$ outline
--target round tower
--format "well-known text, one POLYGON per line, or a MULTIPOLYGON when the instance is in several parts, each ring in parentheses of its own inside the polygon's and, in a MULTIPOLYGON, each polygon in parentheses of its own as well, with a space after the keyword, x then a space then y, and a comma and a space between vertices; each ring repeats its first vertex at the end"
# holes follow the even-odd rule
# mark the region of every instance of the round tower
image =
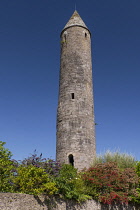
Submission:
POLYGON ((59 93, 59 98, 57 114, 57 134, 56 155, 56 159, 62 163, 69 163, 79 170, 84 168, 88 168, 92 162, 95 156, 96 151, 95 146, 95 131, 93 98, 92 75, 91 48, 91 35, 89 30, 77 12, 76 10, 64 28, 61 33, 61 51, 60 70, 59 93))

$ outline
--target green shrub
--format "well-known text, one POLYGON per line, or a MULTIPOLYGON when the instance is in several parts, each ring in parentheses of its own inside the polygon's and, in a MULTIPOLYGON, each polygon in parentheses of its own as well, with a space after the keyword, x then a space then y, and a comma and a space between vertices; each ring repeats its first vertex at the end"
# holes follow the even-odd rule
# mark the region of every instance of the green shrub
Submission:
POLYGON ((60 170, 58 177, 56 179, 57 184, 58 192, 63 198, 70 199, 74 199, 79 202, 84 201, 90 198, 92 198, 91 197, 85 194, 85 187, 84 182, 81 178, 81 176, 77 171, 77 169, 76 169, 71 165, 64 164, 60 170))
POLYGON ((95 165, 100 163, 115 162, 117 163, 118 167, 123 169, 128 168, 134 167, 136 163, 136 161, 134 157, 128 154, 124 153, 115 152, 107 151, 104 155, 100 155, 95 158, 93 162, 92 166, 96 166, 95 165))
POLYGON ((140 177, 140 161, 137 161, 136 164, 136 172, 139 177, 140 177))
POLYGON ((46 159, 42 158, 42 155, 39 156, 35 153, 30 157, 19 162, 11 160, 12 155, 10 151, 4 147, 5 143, 0 141, 0 192, 12 192, 32 194, 36 195, 40 194, 51 195, 58 194, 62 197, 66 199, 73 199, 79 202, 81 202, 91 198, 96 199, 104 203, 110 204, 114 202, 128 203, 130 201, 140 203, 140 162, 136 162, 132 156, 125 154, 107 152, 105 155, 99 156, 94 160, 93 166, 86 171, 79 172, 71 165, 64 164, 62 166, 58 163, 50 159, 46 159))
POLYGON ((140 161, 137 161, 136 166, 136 172, 139 178, 139 184, 137 190, 138 196, 131 196, 133 201, 137 203, 140 203, 140 161))
POLYGON ((14 177, 13 178, 14 188, 15 192, 19 192, 24 193, 37 195, 38 194, 44 194, 51 195, 56 193, 58 189, 57 188, 55 182, 51 180, 49 176, 44 170, 45 169, 35 167, 35 166, 30 165, 26 167, 20 166, 17 169, 17 175, 14 177))
POLYGON ((38 156, 36 152, 36 149, 34 152, 34 154, 33 154, 27 158, 23 159, 25 160, 20 161, 20 165, 24 166, 28 166, 31 165, 37 167, 43 168, 47 174, 54 175, 52 176, 57 176, 61 167, 60 163, 57 162, 51 159, 42 158, 42 153, 38 156))
POLYGON ((137 192, 136 189, 138 186, 138 177, 136 173, 134 168, 127 168, 123 170, 121 170, 115 162, 108 162, 106 163, 102 163, 90 168, 83 175, 83 179, 84 179, 87 191, 86 193, 91 196, 95 199, 97 199, 101 202, 105 203, 110 204, 115 201, 122 203, 128 203, 128 201, 132 200, 132 196, 137 196, 137 192))
POLYGON ((5 142, 0 141, 0 192, 12 192, 13 189, 11 183, 11 177, 13 173, 12 174, 13 167, 14 169, 13 162, 11 160, 11 159, 12 154, 11 153, 8 149, 4 148, 5 142))

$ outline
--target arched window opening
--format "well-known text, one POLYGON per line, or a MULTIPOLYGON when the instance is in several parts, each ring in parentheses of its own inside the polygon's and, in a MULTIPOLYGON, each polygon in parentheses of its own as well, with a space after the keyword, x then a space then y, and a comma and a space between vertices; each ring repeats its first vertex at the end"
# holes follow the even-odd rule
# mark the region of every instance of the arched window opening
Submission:
POLYGON ((87 38, 87 33, 85 33, 85 38, 87 38))
POLYGON ((69 165, 70 163, 73 167, 74 165, 74 158, 72 154, 70 154, 68 158, 69 158, 69 165))

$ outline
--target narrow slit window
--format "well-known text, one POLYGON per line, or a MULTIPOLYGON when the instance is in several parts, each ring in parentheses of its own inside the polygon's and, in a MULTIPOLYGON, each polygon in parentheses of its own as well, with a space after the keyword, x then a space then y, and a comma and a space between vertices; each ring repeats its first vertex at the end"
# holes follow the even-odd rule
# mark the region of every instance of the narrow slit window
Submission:
POLYGON ((68 158, 69 160, 69 165, 70 163, 73 167, 74 165, 74 158, 72 154, 70 154, 68 158))
POLYGON ((87 38, 87 33, 85 33, 85 38, 87 38))
POLYGON ((66 34, 64 34, 64 40, 66 43, 66 34))
POLYGON ((71 93, 71 98, 74 99, 74 93, 71 93))

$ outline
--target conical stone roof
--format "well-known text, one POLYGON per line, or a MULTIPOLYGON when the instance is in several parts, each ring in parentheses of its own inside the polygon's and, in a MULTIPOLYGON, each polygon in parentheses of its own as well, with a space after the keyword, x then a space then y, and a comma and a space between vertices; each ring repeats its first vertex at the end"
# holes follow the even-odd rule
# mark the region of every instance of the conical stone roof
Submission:
POLYGON ((65 26, 63 30, 64 30, 69 27, 74 26, 80 26, 88 29, 86 25, 85 24, 76 10, 75 10, 73 14, 68 22, 65 26))

